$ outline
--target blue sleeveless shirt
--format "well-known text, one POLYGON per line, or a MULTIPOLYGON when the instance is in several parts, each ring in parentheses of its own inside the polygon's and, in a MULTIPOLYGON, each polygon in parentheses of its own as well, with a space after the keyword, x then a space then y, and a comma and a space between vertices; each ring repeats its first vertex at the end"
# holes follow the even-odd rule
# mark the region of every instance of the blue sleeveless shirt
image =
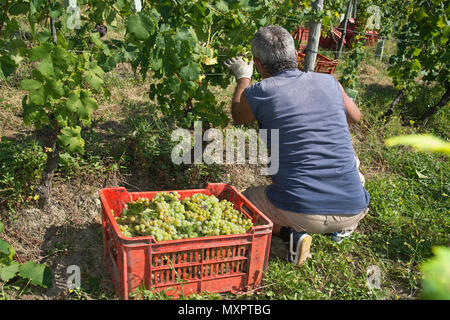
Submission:
MULTIPOLYGON (((366 209, 369 203, 369 194, 360 181, 349 130, 346 118, 346 111, 342 94, 337 80, 331 75, 311 72, 305 73, 296 69, 289 69, 278 73, 246 88, 244 92, 253 113, 259 124, 259 129, 267 129, 270 138, 270 129, 279 129, 279 171, 271 176, 273 183, 266 190, 268 199, 277 207, 286 210, 306 214, 355 215, 366 209)), ((270 153, 270 143, 270 139, 267 143, 270 153)))

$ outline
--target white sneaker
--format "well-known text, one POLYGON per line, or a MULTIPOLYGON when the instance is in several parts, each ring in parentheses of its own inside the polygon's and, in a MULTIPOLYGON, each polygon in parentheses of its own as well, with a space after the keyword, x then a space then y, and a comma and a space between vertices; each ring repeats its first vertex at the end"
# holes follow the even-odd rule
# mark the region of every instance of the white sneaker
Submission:
POLYGON ((302 265, 307 259, 312 257, 310 253, 310 249, 312 240, 312 237, 308 233, 304 232, 298 232, 292 229, 290 231, 290 237, 288 245, 289 247, 288 261, 292 263, 297 267, 302 265))
POLYGON ((354 231, 348 231, 342 230, 344 231, 336 232, 332 233, 331 236, 331 240, 335 242, 340 243, 346 238, 349 238, 353 232, 354 231))

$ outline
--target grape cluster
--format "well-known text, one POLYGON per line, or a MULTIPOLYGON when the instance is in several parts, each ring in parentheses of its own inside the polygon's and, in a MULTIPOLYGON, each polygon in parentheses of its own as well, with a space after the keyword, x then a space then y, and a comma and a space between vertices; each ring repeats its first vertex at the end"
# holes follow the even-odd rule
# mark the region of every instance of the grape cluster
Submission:
POLYGON ((220 200, 213 195, 209 196, 201 193, 197 193, 180 201, 180 194, 176 192, 167 193, 162 191, 154 196, 152 200, 141 198, 127 204, 123 211, 121 216, 115 218, 123 235, 127 237, 146 236, 153 236, 156 241, 161 241, 219 235, 224 235, 246 233, 249 228, 253 225, 250 219, 234 209, 233 204, 226 200, 220 200))

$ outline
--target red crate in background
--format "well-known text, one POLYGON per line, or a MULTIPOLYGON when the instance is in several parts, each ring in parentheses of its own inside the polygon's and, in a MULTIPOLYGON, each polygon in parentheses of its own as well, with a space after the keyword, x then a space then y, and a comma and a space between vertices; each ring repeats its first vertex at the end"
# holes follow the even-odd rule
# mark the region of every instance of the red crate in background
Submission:
MULTIPOLYGON (((309 29, 298 27, 298 29, 294 30, 291 34, 294 39, 297 43, 299 48, 298 53, 298 57, 299 69, 303 69, 305 58, 305 51, 308 40, 309 34, 309 29)), ((316 65, 314 71, 321 73, 333 74, 337 67, 338 61, 336 60, 330 59, 323 55, 318 53, 316 59, 316 65)), ((331 39, 321 37, 319 45, 333 46, 335 42, 331 39), (329 43, 327 42, 332 41, 329 43)))
POLYGON ((121 299, 128 299, 131 292, 141 285, 154 292, 167 289, 166 294, 177 297, 181 294, 188 295, 193 293, 208 292, 215 293, 230 292, 238 294, 257 289, 267 268, 273 223, 265 216, 233 186, 221 183, 207 185, 205 189, 176 190, 181 196, 181 200, 196 193, 203 193, 233 202, 235 208, 252 219, 254 226, 244 234, 226 235, 174 240, 157 242, 152 236, 135 237, 131 238, 123 236, 114 218, 121 215, 126 204, 139 198, 147 198, 151 200, 160 191, 142 192, 129 192, 122 187, 100 189, 99 194, 102 205, 102 227, 105 263, 112 277, 113 285, 121 299))
MULTIPOLYGON (((321 37, 319 43, 320 47, 327 49, 333 50, 337 50, 337 45, 340 43, 344 29, 344 21, 337 27, 333 27, 326 37, 321 37)), ((359 33, 356 31, 357 25, 354 18, 349 18, 347 23, 346 34, 343 45, 350 49, 355 41, 355 37, 359 33)), ((365 33, 365 42, 366 46, 374 46, 377 42, 380 37, 377 31, 372 30, 366 30, 365 33)))
POLYGON ((381 38, 377 32, 373 30, 370 30, 366 31, 366 46, 375 46, 380 38, 381 38))
POLYGON ((298 45, 301 50, 305 48, 307 44, 309 35, 309 29, 303 28, 304 27, 300 27, 291 33, 292 37, 297 41, 298 45))
MULTIPOLYGON (((321 37, 319 41, 319 46, 325 49, 335 50, 337 48, 337 44, 339 43, 342 36, 342 32, 337 29, 336 27, 332 27, 332 29, 329 35, 325 37, 321 37)), ((345 37, 344 40, 344 45, 348 45, 345 37)))
MULTIPOLYGON (((315 72, 321 73, 332 74, 334 73, 336 69, 338 64, 338 60, 334 60, 330 59, 323 55, 319 53, 317 53, 316 61, 316 65, 314 71, 315 72)), ((298 51, 298 56, 297 58, 300 70, 303 70, 306 55, 302 51, 298 51)))

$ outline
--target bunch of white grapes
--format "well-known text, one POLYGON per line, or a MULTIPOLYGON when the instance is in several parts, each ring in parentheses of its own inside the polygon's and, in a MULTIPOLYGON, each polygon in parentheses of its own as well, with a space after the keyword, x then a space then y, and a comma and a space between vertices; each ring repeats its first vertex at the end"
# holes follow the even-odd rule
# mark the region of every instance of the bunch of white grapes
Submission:
POLYGON ((219 235, 225 235, 246 233, 249 228, 253 226, 251 219, 233 208, 233 203, 226 200, 220 200, 213 195, 209 196, 205 194, 199 193, 194 194, 190 197, 180 201, 180 195, 176 192, 167 193, 161 192, 154 196, 152 200, 141 198, 127 204, 123 211, 121 216, 115 218, 123 235, 127 237, 148 236, 153 236, 156 241, 161 241, 219 235))

